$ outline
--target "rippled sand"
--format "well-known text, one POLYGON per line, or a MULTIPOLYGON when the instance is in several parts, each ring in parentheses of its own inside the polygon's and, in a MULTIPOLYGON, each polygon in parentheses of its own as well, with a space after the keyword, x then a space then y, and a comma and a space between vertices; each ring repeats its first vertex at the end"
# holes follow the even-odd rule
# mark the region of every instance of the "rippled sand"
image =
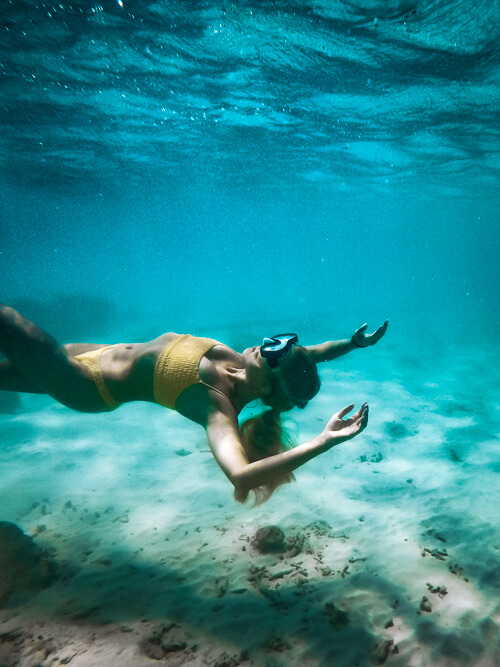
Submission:
POLYGON ((297 471, 297 482, 279 491, 266 505, 256 508, 238 506, 232 499, 231 488, 209 453, 202 430, 160 407, 135 403, 106 415, 78 415, 42 397, 24 396, 20 412, 0 415, 1 520, 16 523, 55 566, 49 587, 22 590, 22 581, 0 610, 0 665, 144 666, 154 664, 183 665, 298 665, 490 666, 500 664, 500 555, 498 461, 499 415, 495 358, 489 347, 426 346, 406 354, 389 341, 367 354, 345 358, 323 372, 323 391, 307 409, 292 415, 290 429, 302 442, 319 431, 329 414, 351 401, 370 401, 370 426, 362 436, 333 450, 297 471), (279 526, 283 535, 270 553, 261 553, 254 536, 260 527, 279 526))

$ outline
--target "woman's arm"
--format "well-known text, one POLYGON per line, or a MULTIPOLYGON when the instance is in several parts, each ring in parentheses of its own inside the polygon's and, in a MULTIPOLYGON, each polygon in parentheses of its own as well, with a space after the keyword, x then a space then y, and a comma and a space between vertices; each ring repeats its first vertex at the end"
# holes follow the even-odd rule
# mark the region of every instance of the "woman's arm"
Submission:
POLYGON ((368 407, 365 402, 351 418, 343 419, 355 406, 350 405, 333 415, 321 433, 311 440, 279 454, 251 463, 246 456, 240 437, 236 416, 224 411, 217 411, 210 416, 206 429, 211 450, 219 466, 237 489, 247 491, 272 481, 276 477, 290 473, 313 458, 326 452, 334 446, 351 439, 364 430, 368 421, 368 407))
POLYGON ((362 325, 353 335, 350 339, 334 341, 328 341, 319 345, 307 346, 305 348, 312 357, 315 363, 325 362, 330 361, 343 355, 355 349, 371 346, 375 344, 382 338, 386 331, 388 326, 387 319, 373 334, 365 334, 367 324, 362 325))

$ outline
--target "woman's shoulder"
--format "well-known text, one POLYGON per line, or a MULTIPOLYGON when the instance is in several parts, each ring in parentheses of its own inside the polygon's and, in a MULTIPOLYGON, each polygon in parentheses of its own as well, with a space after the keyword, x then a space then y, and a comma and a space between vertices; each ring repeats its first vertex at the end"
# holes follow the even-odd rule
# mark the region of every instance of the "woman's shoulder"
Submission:
POLYGON ((218 341, 214 341, 215 345, 208 351, 206 355, 210 360, 217 361, 233 361, 237 365, 242 366, 242 355, 230 347, 218 341))

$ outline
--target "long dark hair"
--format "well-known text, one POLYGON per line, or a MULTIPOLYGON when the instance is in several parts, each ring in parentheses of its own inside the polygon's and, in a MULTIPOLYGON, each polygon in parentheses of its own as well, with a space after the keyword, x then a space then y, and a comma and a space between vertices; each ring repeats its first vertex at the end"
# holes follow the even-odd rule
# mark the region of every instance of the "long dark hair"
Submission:
MULTIPOLYGON (((290 448, 293 444, 282 424, 281 414, 290 410, 294 407, 304 408, 307 404, 319 391, 320 381, 315 363, 303 347, 295 346, 280 363, 279 367, 273 374, 271 391, 262 401, 271 408, 247 420, 240 427, 241 438, 249 463, 275 455, 290 448)), ((294 474, 290 473, 277 477, 268 483, 253 490, 255 497, 255 504, 260 504, 268 500, 272 494, 278 487, 295 479, 294 474)), ((234 497, 238 502, 245 502, 249 495, 248 491, 235 490, 234 497)))

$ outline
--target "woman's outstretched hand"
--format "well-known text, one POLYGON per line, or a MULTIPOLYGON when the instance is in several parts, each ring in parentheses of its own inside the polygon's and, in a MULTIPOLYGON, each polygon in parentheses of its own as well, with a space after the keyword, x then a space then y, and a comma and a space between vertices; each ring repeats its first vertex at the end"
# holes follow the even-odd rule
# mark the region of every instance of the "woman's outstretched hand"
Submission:
POLYGON ((354 408, 354 404, 350 404, 332 416, 324 428, 323 433, 329 446, 333 446, 340 443, 351 439, 360 433, 366 428, 368 421, 368 414, 369 410, 366 401, 358 411, 346 419, 343 418, 354 408))
POLYGON ((351 342, 358 347, 366 347, 371 346, 377 343, 384 335, 387 329, 388 325, 388 320, 386 320, 383 325, 378 328, 374 333, 370 334, 366 334, 365 332, 367 328, 367 323, 363 324, 360 328, 357 329, 351 338, 351 342))

